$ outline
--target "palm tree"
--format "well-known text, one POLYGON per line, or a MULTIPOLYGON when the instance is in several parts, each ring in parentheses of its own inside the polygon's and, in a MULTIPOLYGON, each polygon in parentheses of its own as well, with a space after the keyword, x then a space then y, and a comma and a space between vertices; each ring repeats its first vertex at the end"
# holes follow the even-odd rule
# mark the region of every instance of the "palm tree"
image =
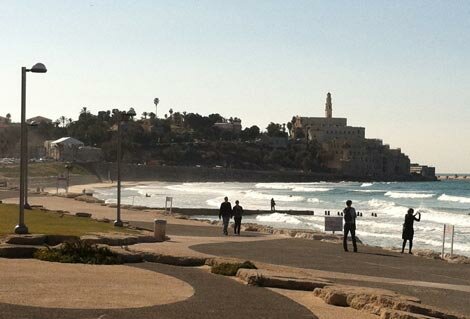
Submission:
POLYGON ((11 114, 9 113, 6 114, 7 123, 11 123, 11 114))
POLYGON ((171 117, 173 113, 173 109, 171 108, 169 109, 170 117, 171 117))
POLYGON ((144 111, 142 114, 143 118, 146 119, 147 119, 147 117, 148 113, 144 111))
POLYGON ((159 102, 160 102, 159 98, 155 98, 153 102, 154 102, 156 109, 155 116, 157 116, 158 106, 159 102))
MULTIPOLYGON (((67 120, 65 116, 61 116, 59 119, 62 124, 62 127, 65 127, 66 126, 66 122, 67 120)), ((86 113, 86 108, 84 108, 85 110, 86 113)))

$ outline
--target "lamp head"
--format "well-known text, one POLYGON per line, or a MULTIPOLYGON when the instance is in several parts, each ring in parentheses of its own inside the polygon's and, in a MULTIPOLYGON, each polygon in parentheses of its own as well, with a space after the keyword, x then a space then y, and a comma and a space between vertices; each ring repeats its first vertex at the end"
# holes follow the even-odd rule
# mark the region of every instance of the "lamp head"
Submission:
POLYGON ((29 70, 28 71, 35 73, 46 73, 47 71, 47 69, 43 63, 37 63, 29 70))

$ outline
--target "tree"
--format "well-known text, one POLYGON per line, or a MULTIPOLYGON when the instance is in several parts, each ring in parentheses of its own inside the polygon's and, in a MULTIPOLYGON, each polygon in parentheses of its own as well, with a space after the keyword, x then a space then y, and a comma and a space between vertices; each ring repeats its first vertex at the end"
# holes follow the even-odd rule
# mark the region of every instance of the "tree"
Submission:
POLYGON ((147 117, 148 113, 144 111, 142 114, 143 119, 147 119, 147 117))
POLYGON ((155 110, 156 110, 155 115, 157 118, 158 111, 157 113, 158 109, 158 105, 160 101, 159 98, 154 98, 154 101, 153 101, 155 105, 155 110))
POLYGON ((279 124, 271 122, 268 126, 267 129, 267 135, 271 137, 286 137, 287 135, 288 134, 284 131, 282 131, 282 126, 279 124))
POLYGON ((11 115, 12 114, 8 113, 6 115, 6 120, 8 124, 11 123, 11 115))

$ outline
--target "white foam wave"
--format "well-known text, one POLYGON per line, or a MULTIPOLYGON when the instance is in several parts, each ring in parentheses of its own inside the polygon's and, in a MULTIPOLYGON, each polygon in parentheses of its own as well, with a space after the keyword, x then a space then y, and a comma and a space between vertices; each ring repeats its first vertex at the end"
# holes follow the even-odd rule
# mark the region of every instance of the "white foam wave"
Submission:
POLYGON ((295 187, 291 189, 293 190, 291 191, 296 192, 327 192, 332 190, 332 188, 316 187, 317 188, 307 187, 295 187))
POLYGON ((470 197, 464 197, 454 196, 443 194, 437 198, 439 199, 437 200, 444 201, 454 202, 463 203, 470 203, 470 197))
POLYGON ((295 217, 296 216, 280 213, 272 213, 274 214, 264 215, 258 215, 256 218, 257 221, 268 223, 282 223, 293 224, 298 225, 303 223, 302 221, 295 217))
POLYGON ((369 187, 373 185, 373 183, 364 183, 359 187, 369 187))
POLYGON ((401 198, 420 199, 431 198, 436 194, 423 193, 403 192, 397 192, 389 191, 384 194, 384 195, 396 199, 401 198))
POLYGON ((279 195, 267 194, 254 191, 248 191, 247 193, 246 191, 246 196, 254 199, 258 199, 269 200, 273 197, 275 201, 288 202, 300 202, 305 200, 305 198, 301 196, 283 195, 279 195))
POLYGON ((314 203, 320 203, 321 201, 317 198, 309 198, 308 197, 307 202, 314 203))

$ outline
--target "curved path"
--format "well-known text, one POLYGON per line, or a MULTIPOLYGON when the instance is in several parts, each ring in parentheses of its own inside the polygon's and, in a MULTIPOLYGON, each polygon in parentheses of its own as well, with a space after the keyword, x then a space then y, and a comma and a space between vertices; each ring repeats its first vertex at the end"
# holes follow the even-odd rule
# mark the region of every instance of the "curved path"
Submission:
MULTIPOLYGON (((7 304, 0 304, 0 319, 23 318, 48 319, 90 319, 94 318, 107 319, 126 319, 131 318, 148 319, 152 318, 159 319, 225 319, 254 318, 285 319, 294 318, 298 319, 315 318, 313 314, 302 306, 287 298, 263 288, 245 286, 231 279, 209 273, 201 269, 180 267, 150 263, 143 263, 132 266, 173 276, 190 284, 196 291, 195 295, 184 301, 171 304, 133 309, 65 309, 32 307, 7 304)), ((104 294, 101 298, 107 298, 104 294)))
POLYGON ((413 295, 419 298, 425 303, 451 311, 470 314, 470 305, 467 301, 470 297, 470 264, 452 264, 438 260, 433 260, 384 250, 379 248, 359 245, 359 253, 343 252, 341 244, 301 239, 278 239, 225 244, 205 244, 190 246, 189 248, 201 253, 213 255, 245 259, 265 263, 299 268, 303 268, 307 271, 321 271, 317 276, 327 277, 338 282, 391 289, 406 294, 413 295))

